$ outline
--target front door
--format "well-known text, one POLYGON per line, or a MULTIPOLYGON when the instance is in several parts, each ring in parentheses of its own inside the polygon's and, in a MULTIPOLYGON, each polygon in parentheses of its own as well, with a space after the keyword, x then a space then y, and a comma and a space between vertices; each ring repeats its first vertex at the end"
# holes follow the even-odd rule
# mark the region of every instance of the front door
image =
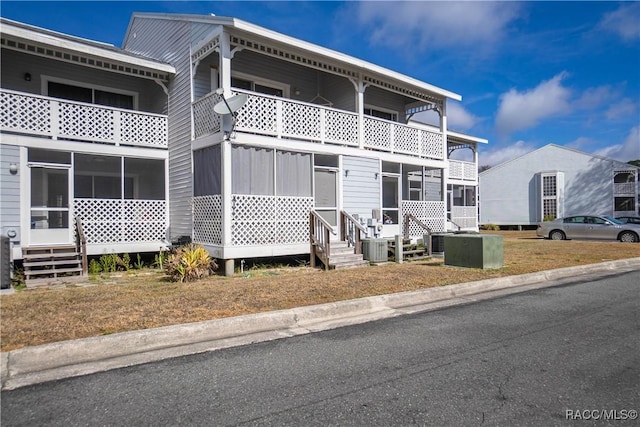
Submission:
POLYGON ((30 245, 69 244, 72 240, 69 200, 70 190, 69 167, 46 164, 30 164, 30 245))
POLYGON ((382 212, 383 216, 382 220, 383 224, 383 236, 393 236, 401 233, 400 229, 401 213, 399 208, 400 204, 400 180, 398 175, 386 174, 382 176, 382 212))
POLYGON ((338 203, 338 169, 322 168, 316 167, 314 171, 314 189, 315 209, 318 214, 332 226, 336 234, 330 236, 331 240, 339 239, 338 203))

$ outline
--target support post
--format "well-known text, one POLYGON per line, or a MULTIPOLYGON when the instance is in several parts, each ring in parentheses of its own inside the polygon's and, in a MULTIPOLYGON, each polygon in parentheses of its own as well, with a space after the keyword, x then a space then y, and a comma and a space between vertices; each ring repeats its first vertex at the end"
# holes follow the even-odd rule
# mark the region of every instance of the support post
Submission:
POLYGON ((225 276, 230 277, 234 275, 234 259, 225 259, 224 262, 225 276))
POLYGON ((398 264, 403 262, 403 237, 400 235, 396 235, 395 238, 395 244, 396 248, 395 253, 395 260, 398 264))

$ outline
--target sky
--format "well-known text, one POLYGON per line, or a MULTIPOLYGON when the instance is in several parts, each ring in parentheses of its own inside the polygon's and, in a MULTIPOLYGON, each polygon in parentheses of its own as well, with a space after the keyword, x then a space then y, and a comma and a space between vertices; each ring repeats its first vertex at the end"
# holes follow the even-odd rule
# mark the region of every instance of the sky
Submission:
POLYGON ((408 2, 362 1, 257 2, 241 1, 192 2, 188 1, 90 1, 46 2, 1 0, 0 11, 2 17, 76 36, 121 46, 132 12, 145 12, 211 14, 234 17, 374 63, 461 95, 462 102, 448 101, 449 129, 490 140, 479 148, 479 165, 494 166, 551 143, 623 161, 640 159, 640 1, 500 2, 469 1, 461 2, 412 1, 408 2))

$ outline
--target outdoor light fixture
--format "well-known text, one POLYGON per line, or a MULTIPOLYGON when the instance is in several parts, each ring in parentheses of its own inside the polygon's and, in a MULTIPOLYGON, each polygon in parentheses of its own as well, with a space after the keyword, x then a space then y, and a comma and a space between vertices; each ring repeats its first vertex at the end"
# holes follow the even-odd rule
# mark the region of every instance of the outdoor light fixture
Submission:
POLYGON ((24 74, 24 80, 27 81, 31 81, 32 79, 32 78, 31 74, 27 72, 27 73, 24 74))
POLYGON ((348 177, 349 171, 348 169, 345 169, 344 174, 345 177, 348 177))
POLYGON ((18 173, 18 167, 16 163, 10 163, 9 168, 9 170, 10 174, 15 175, 18 173))

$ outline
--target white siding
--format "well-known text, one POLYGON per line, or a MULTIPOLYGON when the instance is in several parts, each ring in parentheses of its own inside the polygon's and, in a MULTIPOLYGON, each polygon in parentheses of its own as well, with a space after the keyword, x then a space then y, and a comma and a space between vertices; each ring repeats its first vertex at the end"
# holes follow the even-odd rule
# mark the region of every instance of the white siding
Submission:
POLYGON ((193 184, 191 154, 191 76, 190 45, 193 40, 199 40, 203 34, 210 32, 213 26, 180 20, 157 19, 149 17, 136 17, 131 25, 130 34, 135 34, 135 37, 128 37, 124 48, 132 52, 137 53, 169 63, 175 67, 176 74, 169 84, 168 130, 169 134, 169 193, 170 215, 170 239, 174 242, 179 236, 192 236, 192 223, 191 200, 193 192, 193 184))
POLYGON ((357 214, 363 218, 372 218, 372 209, 380 209, 380 169, 379 160, 345 156, 343 159, 343 171, 349 170, 348 175, 345 177, 343 172, 343 209, 350 214, 357 214), (376 180, 376 173, 378 176, 376 180))
POLYGON ((613 171, 614 161, 553 145, 548 145, 537 150, 513 160, 494 167, 479 174, 480 202, 480 224, 535 224, 540 221, 540 198, 536 174, 543 172, 564 172, 564 215, 589 214, 613 215, 613 171))

